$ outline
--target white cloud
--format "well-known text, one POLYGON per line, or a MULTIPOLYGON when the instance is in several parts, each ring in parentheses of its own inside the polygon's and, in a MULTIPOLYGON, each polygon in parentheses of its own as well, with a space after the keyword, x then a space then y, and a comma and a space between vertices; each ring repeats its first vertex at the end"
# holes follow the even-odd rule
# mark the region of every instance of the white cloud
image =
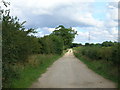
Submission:
POLYGON ((105 23, 104 21, 104 24, 105 26, 110 28, 115 27, 119 26, 118 25, 118 22, 113 20, 114 19, 109 19, 108 21, 107 19, 105 23))
POLYGON ((39 32, 32 35, 35 35, 33 36, 39 37, 43 37, 45 35, 41 32, 39 32))
POLYGON ((11 4, 11 14, 14 16, 19 16, 17 17, 21 19, 19 20, 26 20, 27 22, 26 26, 29 27, 33 27, 37 28, 38 33, 34 35, 41 37, 45 35, 47 35, 51 33, 57 25, 62 24, 68 27, 74 27, 72 28, 78 31, 78 36, 76 36, 75 41, 76 42, 88 42, 88 38, 89 30, 91 33, 91 41, 94 42, 108 40, 115 40, 117 37, 117 28, 118 24, 116 20, 118 19, 118 7, 115 6, 117 5, 116 3, 112 4, 108 4, 108 8, 106 14, 107 14, 107 18, 104 20, 100 20, 94 17, 93 13, 94 7, 93 7, 91 2, 94 2, 95 0, 73 0, 10 0, 11 4), (81 29, 85 30, 84 32, 78 29, 77 27, 81 28, 81 29))
POLYGON ((74 29, 78 31, 78 37, 77 35, 74 41, 74 42, 85 43, 89 42, 89 31, 90 33, 90 42, 93 43, 101 42, 106 41, 117 41, 118 36, 118 32, 117 28, 113 28, 110 30, 109 31, 101 28, 91 27, 84 28, 80 28, 74 27, 74 29), (84 30, 86 31, 83 31, 84 30))
POLYGON ((118 35, 118 32, 117 27, 116 29, 115 27, 111 29, 111 33, 117 35, 118 35))
POLYGON ((48 35, 52 33, 55 29, 55 28, 41 27, 43 28, 38 28, 34 30, 38 32, 31 35, 34 35, 38 37, 43 37, 44 35, 48 35))
POLYGON ((51 33, 56 29, 54 28, 48 28, 48 31, 51 33))
POLYGON ((108 8, 108 12, 107 17, 111 19, 116 20, 118 19, 118 8, 111 5, 109 5, 108 8))
MULTIPOLYGON (((89 3, 95 1, 93 0, 88 1, 90 2, 86 2, 89 0, 81 1, 83 0, 50 0, 52 1, 46 0, 15 0, 11 0, 11 14, 18 17, 23 20, 26 20, 29 25, 31 25, 31 23, 36 22, 33 24, 40 24, 42 27, 42 22, 47 23, 48 21, 48 26, 50 22, 54 23, 68 23, 70 26, 71 21, 72 22, 76 25, 96 25, 97 22, 97 26, 101 26, 102 24, 102 22, 98 20, 94 19, 91 13, 92 13, 92 10, 91 3, 89 3), (47 22, 44 20, 49 19, 51 19, 47 21, 47 22), (52 19, 54 20, 52 22, 51 18, 52 19), (56 21, 54 21, 55 18, 56 21), (37 18, 38 20, 35 19, 37 18)), ((45 23, 43 26, 44 27, 45 27, 45 23)))
MULTIPOLYGON (((92 13, 86 13, 86 14, 81 16, 81 17, 78 18, 79 21, 87 24, 90 25, 97 27, 102 27, 103 25, 103 21, 98 20, 94 18, 93 19, 92 13)), ((79 14, 79 16, 80 16, 80 15, 79 14)))

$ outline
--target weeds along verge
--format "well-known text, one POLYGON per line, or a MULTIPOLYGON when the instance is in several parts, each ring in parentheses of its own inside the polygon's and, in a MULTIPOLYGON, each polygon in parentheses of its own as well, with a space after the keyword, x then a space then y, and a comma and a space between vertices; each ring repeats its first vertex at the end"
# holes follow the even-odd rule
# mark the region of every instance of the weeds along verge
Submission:
POLYGON ((29 88, 34 82, 35 81, 39 78, 41 74, 45 72, 50 65, 56 60, 62 56, 60 55, 51 55, 53 54, 49 55, 41 54, 36 54, 38 55, 33 55, 28 58, 28 59, 24 64, 24 65, 20 63, 17 63, 14 68, 15 68, 15 71, 19 73, 19 77, 17 79, 15 78, 11 78, 12 82, 11 81, 11 86, 9 87, 16 88, 29 88))
POLYGON ((120 63, 119 58, 119 54, 118 45, 114 45, 116 46, 107 47, 89 46, 83 46, 74 48, 74 55, 88 66, 88 68, 92 69, 92 70, 106 78, 111 80, 117 83, 119 81, 118 78, 119 80, 118 75, 119 77, 118 72, 118 64, 120 63))

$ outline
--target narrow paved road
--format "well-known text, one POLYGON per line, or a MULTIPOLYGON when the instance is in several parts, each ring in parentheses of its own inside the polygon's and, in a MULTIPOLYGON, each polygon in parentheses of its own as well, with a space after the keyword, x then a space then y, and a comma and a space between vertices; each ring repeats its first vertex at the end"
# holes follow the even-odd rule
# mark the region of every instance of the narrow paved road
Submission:
POLYGON ((35 81, 31 87, 32 88, 114 88, 116 87, 115 83, 112 82, 106 79, 95 73, 91 70, 84 64, 73 55, 73 52, 71 48, 64 56, 55 62, 54 61, 53 65, 49 68, 48 69, 36 82, 35 81))

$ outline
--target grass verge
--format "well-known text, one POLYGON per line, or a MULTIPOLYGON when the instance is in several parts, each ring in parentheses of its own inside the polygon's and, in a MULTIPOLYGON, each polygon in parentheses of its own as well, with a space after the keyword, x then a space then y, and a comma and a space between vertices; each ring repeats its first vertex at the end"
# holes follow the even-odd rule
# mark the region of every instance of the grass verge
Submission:
POLYGON ((45 72, 49 66, 53 64, 54 61, 61 57, 60 55, 42 55, 38 54, 40 55, 34 55, 30 56, 28 60, 26 60, 28 61, 23 64, 25 65, 18 63, 20 64, 15 65, 17 66, 16 68, 19 72, 20 76, 19 74, 19 79, 14 79, 12 84, 12 88, 29 88, 32 84, 33 82, 39 78, 41 74, 45 72))
POLYGON ((76 57, 88 66, 88 68, 92 69, 93 71, 107 79, 108 79, 116 83, 118 83, 118 68, 117 67, 112 65, 111 62, 107 62, 106 60, 92 60, 89 58, 80 54, 79 52, 78 54, 76 50, 74 53, 74 54, 76 57))

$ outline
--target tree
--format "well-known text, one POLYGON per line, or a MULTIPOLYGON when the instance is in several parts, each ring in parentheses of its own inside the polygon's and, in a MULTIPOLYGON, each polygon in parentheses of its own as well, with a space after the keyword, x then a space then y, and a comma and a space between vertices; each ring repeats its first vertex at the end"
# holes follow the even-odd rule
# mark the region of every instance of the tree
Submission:
POLYGON ((90 44, 89 43, 85 43, 85 46, 89 46, 90 44))
POLYGON ((59 36, 53 35, 49 35, 45 36, 41 38, 39 38, 39 42, 41 45, 41 46, 40 50, 43 55, 43 53, 48 54, 62 54, 63 48, 63 41, 59 36))
POLYGON ((2 26, 2 70, 3 76, 2 74, 3 81, 2 79, 3 83, 2 81, 3 85, 3 87, 7 87, 9 86, 10 88, 12 80, 11 78, 17 78, 19 77, 19 73, 18 71, 14 69, 14 65, 19 62, 23 62, 27 59, 29 55, 40 52, 38 51, 39 45, 37 38, 29 35, 27 34, 34 32, 34 29, 31 29, 25 30, 24 25, 23 27, 24 22, 22 23, 20 23, 18 19, 16 18, 18 17, 13 17, 9 15, 9 11, 8 14, 3 15, 2 26))
POLYGON ((114 44, 114 43, 110 41, 106 41, 102 43, 102 46, 109 47, 109 46, 113 46, 114 44))
POLYGON ((52 46, 53 50, 52 50, 54 54, 62 54, 63 50, 63 40, 58 36, 54 35, 50 35, 50 38, 53 42, 53 48, 52 46))
POLYGON ((56 28, 52 33, 52 35, 55 35, 61 37, 63 41, 64 45, 64 49, 69 48, 70 47, 72 43, 74 38, 75 38, 75 35, 77 35, 77 31, 73 30, 70 26, 70 28, 66 28, 62 25, 60 25, 57 27, 56 28))
POLYGON ((79 43, 72 43, 71 48, 76 47, 82 46, 82 44, 81 43, 77 44, 79 43))

